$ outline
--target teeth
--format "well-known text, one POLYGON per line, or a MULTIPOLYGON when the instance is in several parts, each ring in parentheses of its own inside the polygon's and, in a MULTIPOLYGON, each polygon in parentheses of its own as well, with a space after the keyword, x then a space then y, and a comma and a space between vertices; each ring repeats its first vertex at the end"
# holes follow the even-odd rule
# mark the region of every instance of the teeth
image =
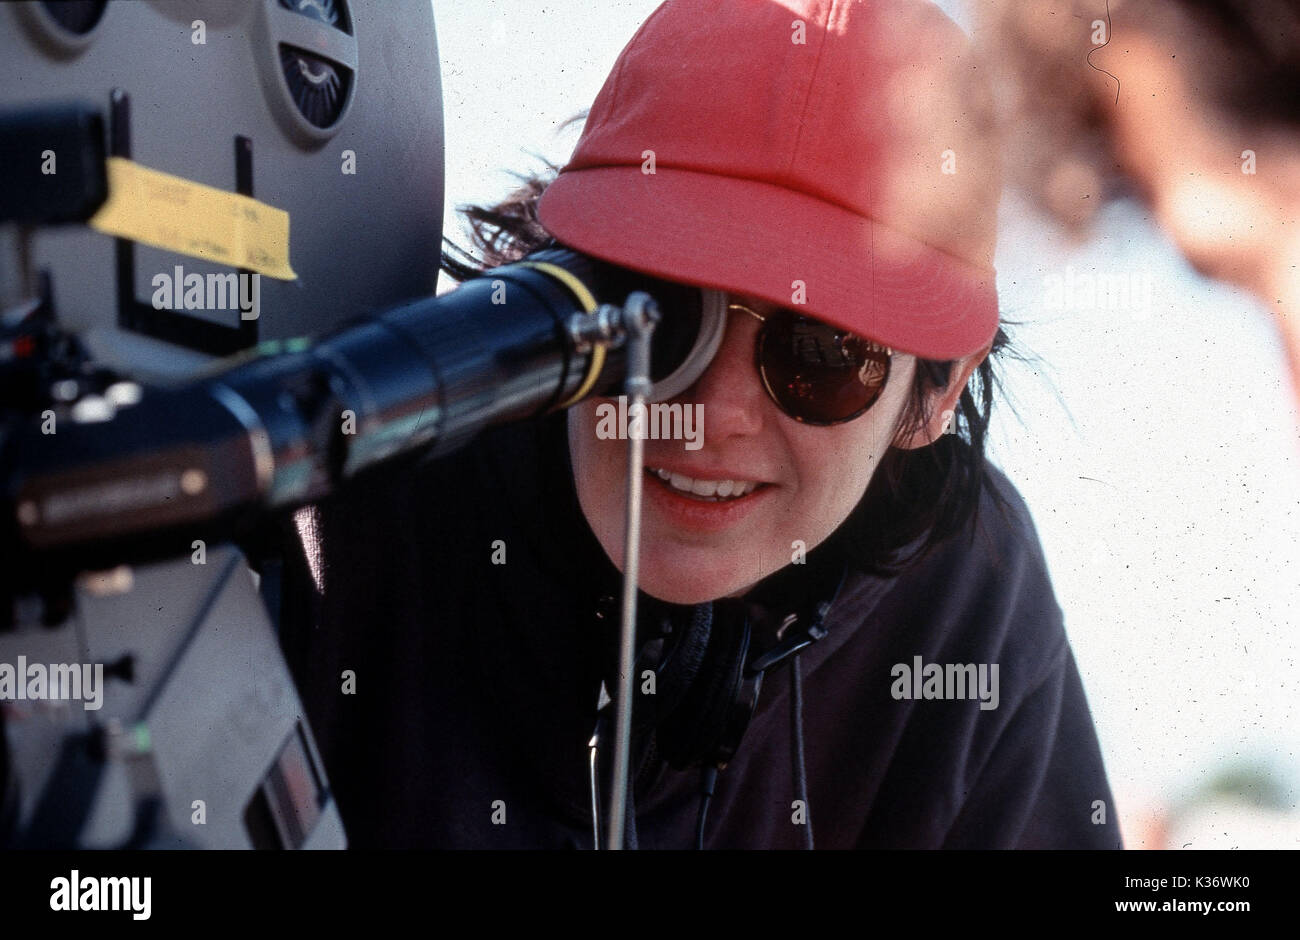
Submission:
POLYGON ((716 493, 718 485, 716 481, 696 480, 691 487, 691 491, 696 495, 708 497, 713 497, 716 493))
POLYGON ((691 478, 683 474, 671 472, 658 468, 647 468, 677 491, 707 500, 716 501, 726 499, 735 499, 749 494, 759 486, 758 482, 731 480, 700 480, 691 478))

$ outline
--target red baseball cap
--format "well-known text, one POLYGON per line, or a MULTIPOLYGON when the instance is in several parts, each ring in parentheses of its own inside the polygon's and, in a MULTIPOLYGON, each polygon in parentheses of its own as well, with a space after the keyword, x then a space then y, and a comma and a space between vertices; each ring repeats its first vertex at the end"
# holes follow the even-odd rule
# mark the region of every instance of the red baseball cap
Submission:
POLYGON ((755 297, 829 322, 904 352, 931 359, 957 359, 988 347, 998 325, 993 255, 1001 180, 991 96, 963 32, 934 5, 915 0, 668 0, 651 15, 626 46, 596 99, 571 159, 539 200, 539 221, 560 242, 593 256, 663 278, 755 297))

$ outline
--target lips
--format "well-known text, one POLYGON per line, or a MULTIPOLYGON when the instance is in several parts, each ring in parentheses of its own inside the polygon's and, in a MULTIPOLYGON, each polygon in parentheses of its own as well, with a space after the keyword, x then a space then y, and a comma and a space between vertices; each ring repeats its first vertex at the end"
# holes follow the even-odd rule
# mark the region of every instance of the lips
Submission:
MULTIPOLYGON (((780 490, 775 484, 728 476, 715 475, 692 477, 673 469, 650 466, 645 468, 647 506, 650 512, 673 530, 703 535, 723 533, 738 525, 780 490), (728 483, 730 487, 729 495, 721 495, 728 483)), ((722 469, 720 473, 735 473, 722 469)))

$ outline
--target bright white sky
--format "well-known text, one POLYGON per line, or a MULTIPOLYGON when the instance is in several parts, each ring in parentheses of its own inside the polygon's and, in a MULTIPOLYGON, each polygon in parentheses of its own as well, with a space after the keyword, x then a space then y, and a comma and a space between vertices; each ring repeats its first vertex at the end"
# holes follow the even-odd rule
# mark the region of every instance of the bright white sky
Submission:
MULTIPOLYGON (((1261 762, 1273 768, 1294 802, 1300 779, 1300 422, 1289 392, 1281 348, 1267 318, 1251 299, 1196 276, 1133 205, 1109 210, 1091 243, 1072 249, 1009 198, 997 266, 1005 317, 1028 322, 1013 337, 1047 364, 1043 374, 1015 365, 1006 376, 1019 416, 995 408, 993 459, 1017 485, 1033 513, 1097 723, 1119 812, 1180 799, 1233 761, 1261 762), (1152 279, 1150 310, 1051 309, 1046 277, 1065 277, 1072 274, 1129 274, 1152 279)), ((557 126, 591 103, 624 44, 658 4, 657 0, 434 0, 446 109, 447 191, 446 233, 464 242, 455 206, 500 198, 513 184, 508 172, 538 168, 531 151, 563 164, 576 140, 576 130, 556 137, 557 126)))

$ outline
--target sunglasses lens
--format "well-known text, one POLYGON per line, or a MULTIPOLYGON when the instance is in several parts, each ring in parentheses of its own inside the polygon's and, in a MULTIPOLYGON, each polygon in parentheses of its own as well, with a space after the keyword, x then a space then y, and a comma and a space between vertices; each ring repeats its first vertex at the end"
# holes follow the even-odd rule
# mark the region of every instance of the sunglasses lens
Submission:
POLYGON ((884 350, 868 341, 830 325, 782 312, 768 319, 761 332, 757 349, 758 363, 767 388, 780 407, 797 420, 813 424, 833 424, 849 420, 861 414, 875 402, 883 389, 889 372, 889 357, 884 350))

